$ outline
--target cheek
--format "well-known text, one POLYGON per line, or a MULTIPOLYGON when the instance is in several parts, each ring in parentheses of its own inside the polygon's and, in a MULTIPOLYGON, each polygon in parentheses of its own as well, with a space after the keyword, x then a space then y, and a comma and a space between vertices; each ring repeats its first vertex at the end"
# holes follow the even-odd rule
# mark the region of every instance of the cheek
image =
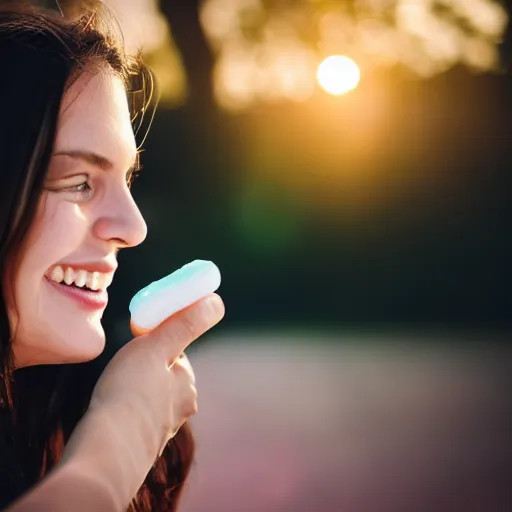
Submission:
POLYGON ((88 220, 76 204, 49 196, 40 206, 33 224, 29 231, 16 260, 16 266, 13 270, 16 275, 14 293, 17 302, 26 302, 35 299, 34 292, 35 287, 49 267, 65 259, 70 255, 78 251, 86 237, 89 227, 88 220))
POLYGON ((43 362, 50 363, 70 361, 85 361, 97 356, 104 348, 104 334, 98 319, 85 316, 53 293, 45 281, 44 274, 50 266, 77 256, 84 249, 91 227, 90 220, 76 204, 49 196, 39 211, 15 261, 13 297, 15 308, 8 308, 11 331, 15 333, 14 343, 17 362, 23 366, 43 362), (77 333, 75 329, 76 324, 81 326, 77 333))
MULTIPOLYGON (((89 229, 88 219, 77 205, 68 201, 60 200, 50 193, 38 211, 34 224, 27 237, 27 253, 32 255, 32 260, 38 259, 47 261, 49 256, 59 255, 59 260, 78 248, 84 239, 89 229)), ((52 260, 51 264, 56 263, 52 260)))

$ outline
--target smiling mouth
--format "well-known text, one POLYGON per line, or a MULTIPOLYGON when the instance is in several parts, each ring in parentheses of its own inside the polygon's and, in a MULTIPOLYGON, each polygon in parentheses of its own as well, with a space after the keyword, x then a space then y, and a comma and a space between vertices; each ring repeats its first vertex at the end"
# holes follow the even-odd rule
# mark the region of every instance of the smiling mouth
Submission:
POLYGON ((44 277, 51 283, 51 284, 62 287, 66 289, 71 289, 79 291, 86 292, 92 294, 99 294, 103 292, 105 290, 100 289, 94 290, 88 287, 87 285, 79 286, 73 282, 74 283, 67 284, 66 282, 62 281, 63 282, 58 282, 52 279, 47 276, 44 277))
POLYGON ((96 269, 82 269, 73 267, 66 265, 56 265, 45 273, 46 277, 53 282, 72 289, 88 291, 92 293, 105 291, 112 282, 114 274, 113 270, 101 272, 96 269))
POLYGON ((64 282, 58 283, 54 281, 53 281, 55 284, 63 286, 68 288, 72 288, 92 293, 101 293, 102 290, 93 290, 89 288, 85 285, 81 287, 80 287, 73 283, 68 285, 64 282))
POLYGON ((73 300, 85 309, 96 310, 102 310, 107 306, 108 300, 108 294, 106 290, 91 290, 85 287, 79 287, 75 285, 68 285, 64 283, 58 283, 50 279, 45 276, 45 278, 49 284, 62 294, 73 300))
POLYGON ((100 289, 96 290, 93 290, 86 286, 87 285, 82 286, 79 286, 74 283, 68 284, 64 282, 57 283, 59 282, 57 282, 47 278, 47 279, 51 284, 62 287, 66 289, 71 289, 91 294, 100 294, 104 291, 100 289))

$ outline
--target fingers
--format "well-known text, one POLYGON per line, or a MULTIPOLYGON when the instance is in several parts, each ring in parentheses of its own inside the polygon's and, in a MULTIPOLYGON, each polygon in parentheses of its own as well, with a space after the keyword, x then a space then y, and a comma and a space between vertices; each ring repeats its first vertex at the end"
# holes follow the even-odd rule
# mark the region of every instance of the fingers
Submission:
POLYGON ((152 332, 148 329, 144 329, 140 327, 133 323, 133 322, 130 318, 130 328, 133 336, 136 337, 141 336, 150 332, 152 332))
POLYGON ((170 365, 195 339, 196 339, 209 329, 218 323, 224 317, 224 305, 220 297, 216 294, 211 294, 168 318, 147 335, 156 349, 161 349, 164 353, 170 365))
POLYGON ((191 364, 188 358, 185 353, 181 353, 178 357, 173 360, 170 365, 169 370, 178 366, 185 370, 189 376, 190 380, 193 385, 195 384, 195 375, 191 364))
POLYGON ((174 432, 177 432, 186 420, 197 413, 198 408, 197 401, 197 391, 195 385, 195 376, 191 365, 187 357, 184 354, 176 359, 169 370, 173 375, 175 384, 172 390, 174 396, 179 396, 181 399, 175 402, 173 418, 178 419, 177 427, 174 432))
POLYGON ((186 419, 193 415, 197 413, 197 399, 198 395, 196 387, 189 382, 180 390, 181 399, 175 406, 175 417, 177 418, 186 419))

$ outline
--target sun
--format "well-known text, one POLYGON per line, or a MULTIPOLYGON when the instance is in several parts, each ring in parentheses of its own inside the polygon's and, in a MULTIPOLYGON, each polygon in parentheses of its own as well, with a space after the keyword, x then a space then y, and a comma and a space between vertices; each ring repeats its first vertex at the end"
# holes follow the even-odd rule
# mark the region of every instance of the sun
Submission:
POLYGON ((342 95, 356 88, 360 80, 360 71, 356 63, 351 59, 345 56, 339 55, 328 56, 318 67, 317 72, 317 79, 322 88, 329 93, 333 95, 342 95))

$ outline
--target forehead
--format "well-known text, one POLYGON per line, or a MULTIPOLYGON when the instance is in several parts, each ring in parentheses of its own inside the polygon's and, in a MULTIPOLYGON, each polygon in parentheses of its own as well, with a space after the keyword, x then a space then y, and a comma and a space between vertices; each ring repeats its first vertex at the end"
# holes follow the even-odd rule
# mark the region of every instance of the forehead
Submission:
POLYGON ((125 88, 122 80, 111 73, 103 70, 94 74, 84 73, 74 82, 64 96, 59 118, 56 142, 56 151, 75 149, 94 152, 102 155, 116 164, 123 165, 128 161, 132 162, 136 151, 136 143, 131 123, 125 88))

